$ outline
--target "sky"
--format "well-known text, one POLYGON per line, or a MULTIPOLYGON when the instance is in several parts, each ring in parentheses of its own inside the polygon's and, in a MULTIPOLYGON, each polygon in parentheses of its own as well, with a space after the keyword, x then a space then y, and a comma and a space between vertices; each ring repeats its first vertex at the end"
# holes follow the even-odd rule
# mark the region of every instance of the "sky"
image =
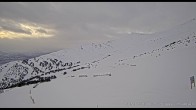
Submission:
POLYGON ((150 34, 166 30, 183 23, 191 19, 196 18, 196 2, 123 2, 59 2, 61 3, 53 2, 44 2, 40 3, 32 2, 29 3, 25 2, 10 2, 12 3, 0 2, 0 51, 13 52, 34 52, 38 51, 40 52, 55 51, 63 49, 68 48, 85 43, 94 42, 101 42, 107 40, 116 39, 120 38, 124 36, 128 36, 134 33, 150 34))

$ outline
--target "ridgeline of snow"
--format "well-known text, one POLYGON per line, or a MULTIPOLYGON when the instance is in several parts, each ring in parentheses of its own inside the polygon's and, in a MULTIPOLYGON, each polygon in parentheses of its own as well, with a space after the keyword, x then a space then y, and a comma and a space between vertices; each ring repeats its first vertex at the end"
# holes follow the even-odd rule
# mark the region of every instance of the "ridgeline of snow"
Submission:
POLYGON ((12 62, 5 64, 0 67, 0 107, 94 107, 126 107, 186 107, 196 107, 196 87, 191 88, 190 79, 191 75, 196 77, 196 33, 196 20, 191 20, 185 23, 166 31, 147 35, 143 34, 135 34, 116 40, 108 41, 101 43, 93 43, 82 45, 76 48, 62 50, 30 59, 12 62))

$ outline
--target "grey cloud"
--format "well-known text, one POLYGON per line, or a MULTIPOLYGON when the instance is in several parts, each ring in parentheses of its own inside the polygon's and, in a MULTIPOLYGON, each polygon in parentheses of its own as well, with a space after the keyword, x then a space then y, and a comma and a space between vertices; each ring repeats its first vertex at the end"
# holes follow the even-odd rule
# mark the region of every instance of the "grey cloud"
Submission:
POLYGON ((47 34, 48 32, 42 29, 36 29, 36 31, 40 32, 38 33, 43 33, 47 34))
POLYGON ((11 31, 14 32, 18 33, 31 34, 31 32, 30 31, 26 31, 19 28, 10 27, 6 26, 1 26, 3 30, 11 31))
MULTIPOLYGON (((154 2, 150 3, 109 3, 111 2, 105 3, 69 3, 71 2, 65 3, 57 3, 24 3, 23 5, 14 3, 0 3, 0 11, 2 16, 6 16, 10 18, 17 19, 26 19, 30 21, 40 23, 47 24, 51 24, 60 29, 64 29, 72 27, 72 25, 78 25, 78 27, 86 23, 107 24, 107 25, 123 27, 130 27, 134 28, 135 27, 140 29, 140 26, 142 30, 159 25, 166 24, 159 21, 175 22, 174 19, 179 19, 180 22, 182 18, 178 18, 176 17, 186 15, 187 17, 192 15, 187 13, 194 9, 195 3, 188 3, 190 4, 182 3, 158 3, 154 2), (173 21, 167 21, 171 19, 173 21), (178 15, 175 14, 178 13, 178 15)), ((160 26, 157 28, 161 28, 160 26)), ((170 24, 172 23, 167 23, 170 24)))

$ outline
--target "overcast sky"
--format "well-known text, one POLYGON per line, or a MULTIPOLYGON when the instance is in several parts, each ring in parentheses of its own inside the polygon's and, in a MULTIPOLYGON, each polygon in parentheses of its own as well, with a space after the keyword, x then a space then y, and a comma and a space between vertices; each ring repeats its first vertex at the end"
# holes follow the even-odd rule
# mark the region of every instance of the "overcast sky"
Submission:
POLYGON ((19 52, 36 51, 55 51, 61 49, 70 47, 74 45, 80 44, 86 42, 101 42, 99 41, 114 39, 129 35, 132 33, 141 33, 148 34, 168 29, 185 22, 193 18, 196 18, 196 3, 192 2, 180 2, 176 3, 168 2, 170 3, 164 2, 163 3, 157 2, 142 2, 144 3, 136 2, 126 2, 122 3, 114 2, 116 3, 108 2, 93 2, 73 3, 69 2, 61 3, 63 2, 57 3, 53 2, 43 3, 26 3, 20 2, 4 3, 0 2, 0 51, 15 51, 19 52))

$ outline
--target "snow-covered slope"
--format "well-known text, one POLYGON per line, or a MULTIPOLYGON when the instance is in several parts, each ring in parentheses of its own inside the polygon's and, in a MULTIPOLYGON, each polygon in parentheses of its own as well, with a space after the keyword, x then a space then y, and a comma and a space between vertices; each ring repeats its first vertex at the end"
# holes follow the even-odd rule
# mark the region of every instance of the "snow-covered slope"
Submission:
POLYGON ((108 41, 98 44, 94 43, 82 45, 75 48, 62 50, 38 57, 26 60, 12 62, 5 64, 0 67, 0 86, 1 90, 0 99, 0 107, 196 107, 196 88, 190 89, 191 86, 189 78, 192 76, 196 76, 196 60, 196 20, 191 20, 186 23, 175 27, 166 31, 149 35, 136 34, 117 40, 108 41))

